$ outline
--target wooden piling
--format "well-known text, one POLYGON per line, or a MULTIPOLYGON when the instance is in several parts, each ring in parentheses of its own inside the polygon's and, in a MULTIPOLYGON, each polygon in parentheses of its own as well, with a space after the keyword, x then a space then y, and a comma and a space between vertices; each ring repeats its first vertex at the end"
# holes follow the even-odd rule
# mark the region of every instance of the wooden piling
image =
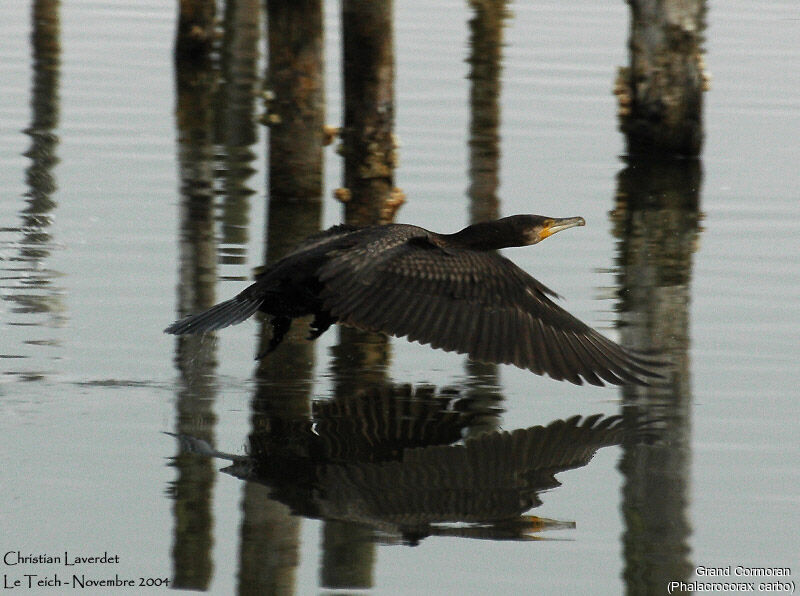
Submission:
POLYGON ((391 221, 403 198, 394 188, 394 171, 396 164, 396 143, 394 133, 394 71, 393 0, 342 0, 342 11, 344 94, 344 126, 341 133, 345 167, 344 180, 350 199, 344 204, 345 222, 360 225, 391 221))
POLYGON ((619 106, 620 128, 626 137, 627 153, 632 159, 641 156, 692 157, 700 155, 703 139, 703 93, 707 87, 708 79, 705 72, 702 47, 706 8, 704 0, 628 0, 631 16, 629 44, 630 57, 629 66, 620 69, 615 88, 619 106))
MULTIPOLYGON (((324 51, 322 0, 298 0, 292 3, 281 0, 268 0, 267 35, 269 63, 266 80, 265 99, 267 112, 265 122, 269 127, 269 186, 270 206, 282 202, 313 201, 319 214, 321 206, 323 175, 322 151, 325 142, 324 51)), ((270 235, 279 230, 270 230, 270 235)))
POLYGON ((208 59, 213 48, 215 35, 216 0, 179 0, 179 12, 177 22, 176 40, 174 50, 176 58, 180 60, 195 59, 208 59))

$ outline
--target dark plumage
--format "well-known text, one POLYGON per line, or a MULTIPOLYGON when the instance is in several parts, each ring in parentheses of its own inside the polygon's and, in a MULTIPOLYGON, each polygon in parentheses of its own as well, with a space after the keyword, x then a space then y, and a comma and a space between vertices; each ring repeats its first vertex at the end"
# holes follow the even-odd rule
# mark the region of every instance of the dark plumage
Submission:
POLYGON ((438 234, 413 225, 395 224, 358 228, 340 224, 305 240, 296 250, 258 274, 255 282, 235 297, 201 313, 187 317, 167 327, 166 333, 181 334, 211 331, 239 323, 260 310, 272 316, 273 336, 262 356, 276 348, 295 317, 314 314, 310 339, 316 338, 336 322, 368 330, 383 332, 445 350, 465 353, 475 360, 510 364, 572 383, 644 383, 643 378, 660 376, 648 369, 649 364, 584 324, 552 301, 556 294, 494 250, 534 244, 560 230, 586 224, 582 218, 555 219, 534 215, 518 215, 472 225, 454 234, 438 234))

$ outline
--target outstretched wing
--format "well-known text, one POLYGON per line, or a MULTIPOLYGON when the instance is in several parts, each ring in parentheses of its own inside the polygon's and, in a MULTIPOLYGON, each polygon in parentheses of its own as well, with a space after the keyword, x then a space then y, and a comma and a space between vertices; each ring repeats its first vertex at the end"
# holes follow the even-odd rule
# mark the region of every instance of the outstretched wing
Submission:
POLYGON ((592 384, 603 385, 602 380, 615 384, 644 382, 641 377, 658 377, 643 361, 574 317, 549 299, 554 293, 503 256, 493 252, 448 249, 437 245, 435 239, 418 235, 388 250, 370 252, 370 245, 335 254, 320 270, 319 277, 324 287, 321 296, 325 308, 343 323, 369 330, 380 331, 445 350, 468 354, 474 360, 510 364, 581 385, 583 379, 592 384))

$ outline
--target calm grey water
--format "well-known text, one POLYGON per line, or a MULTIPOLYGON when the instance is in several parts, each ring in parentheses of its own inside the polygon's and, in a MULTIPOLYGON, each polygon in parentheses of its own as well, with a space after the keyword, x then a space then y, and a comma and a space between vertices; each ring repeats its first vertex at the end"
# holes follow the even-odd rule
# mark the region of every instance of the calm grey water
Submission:
MULTIPOLYGON (((267 129, 251 122, 264 110, 256 95, 264 65, 263 49, 239 63, 257 75, 241 89, 221 76, 210 108, 196 103, 181 112, 173 64, 174 2, 62 1, 56 28, 40 21, 42 45, 33 48, 31 3, 4 2, 0 13, 0 549, 28 555, 119 556, 118 562, 63 565, 3 562, 0 572, 10 582, 25 575, 150 578, 212 593, 315 593, 337 588, 368 589, 377 593, 665 593, 668 579, 695 579, 696 567, 789 567, 796 586, 800 572, 800 442, 797 437, 800 325, 800 186, 798 138, 800 124, 800 11, 794 0, 710 2, 706 49, 713 87, 705 97, 706 144, 698 168, 647 172, 625 170, 612 88, 617 66, 626 64, 627 9, 624 3, 513 3, 503 31, 499 102, 499 214, 583 215, 588 223, 533 248, 506 251, 517 263, 563 295, 566 308, 608 335, 635 345, 638 336, 615 323, 637 319, 637 292, 652 291, 662 308, 655 340, 672 347, 682 366, 667 400, 652 404, 640 393, 616 388, 576 387, 506 366, 485 367, 402 340, 391 340, 386 365, 363 369, 398 383, 456 387, 492 406, 483 424, 507 430, 524 429, 579 415, 658 413, 667 428, 651 445, 604 446, 586 466, 563 472, 527 514, 567 523, 531 534, 540 541, 501 540, 466 524, 445 524, 410 547, 393 525, 355 524, 339 507, 359 508, 335 469, 315 470, 329 481, 306 494, 295 485, 271 490, 226 460, 187 453, 166 432, 189 434, 228 454, 243 456, 258 425, 306 416, 310 394, 320 409, 349 384, 336 330, 309 347, 297 335, 263 372, 253 362, 260 324, 249 322, 218 334, 217 341, 181 342, 160 332, 187 303, 235 295, 265 258, 267 129), (637 245, 655 251, 669 247, 655 262, 666 283, 636 286, 637 245), (699 208, 626 210, 621 192, 658 206, 671 193, 699 208), (209 138, 185 137, 226 98, 241 109, 211 117, 209 138), (649 244, 635 235, 644 228, 657 238, 649 244)), ((463 2, 396 3, 397 132, 401 145, 396 181, 408 198, 397 219, 451 232, 470 221, 470 9, 463 2)), ((325 20, 327 123, 341 123, 338 6, 328 5, 325 20)), ((322 225, 340 222, 341 208, 331 197, 341 180, 341 159, 330 146, 326 151, 322 225)), ((266 460, 298 471, 298 459, 281 459, 293 446, 269 444, 266 460)), ((136 587, 88 593, 156 593, 164 588, 136 587)), ((35 585, 18 593, 61 593, 35 585)), ((324 432, 306 428, 310 445, 324 432)), ((497 467, 510 461, 500 450, 497 467)))

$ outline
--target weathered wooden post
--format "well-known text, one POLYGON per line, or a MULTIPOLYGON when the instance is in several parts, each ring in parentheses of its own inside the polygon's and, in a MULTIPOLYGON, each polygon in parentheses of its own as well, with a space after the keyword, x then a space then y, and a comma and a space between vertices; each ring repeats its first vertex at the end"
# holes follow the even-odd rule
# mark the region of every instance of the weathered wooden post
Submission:
POLYGON ((345 222, 360 225, 391 221, 403 200, 402 194, 394 188, 394 170, 397 162, 394 130, 394 67, 393 0, 342 0, 342 11, 344 92, 344 121, 341 133, 342 149, 345 164, 344 189, 336 196, 345 203, 345 222))
MULTIPOLYGON (((266 82, 267 114, 264 121, 269 127, 269 181, 270 209, 280 205, 311 202, 306 206, 317 212, 317 225, 304 231, 311 232, 319 229, 323 173, 324 120, 325 114, 322 4, 321 0, 299 0, 295 2, 268 0, 267 5, 268 68, 266 82)), ((269 230, 270 237, 280 229, 269 230)), ((293 238, 293 242, 303 239, 301 235, 293 238)), ((270 262, 276 255, 268 255, 270 262)), ((290 229, 287 233, 298 232, 290 229)))
POLYGON ((179 11, 177 23, 176 40, 174 49, 175 57, 180 60, 194 59, 207 60, 213 48, 215 36, 216 0, 179 0, 179 11))
POLYGON ((631 22, 629 42, 630 61, 628 66, 620 69, 615 89, 619 104, 620 127, 626 137, 627 153, 630 157, 645 156, 673 156, 692 157, 700 154, 703 140, 703 122, 702 118, 703 94, 709 82, 704 67, 702 44, 706 9, 705 0, 627 0, 631 10, 631 22))

